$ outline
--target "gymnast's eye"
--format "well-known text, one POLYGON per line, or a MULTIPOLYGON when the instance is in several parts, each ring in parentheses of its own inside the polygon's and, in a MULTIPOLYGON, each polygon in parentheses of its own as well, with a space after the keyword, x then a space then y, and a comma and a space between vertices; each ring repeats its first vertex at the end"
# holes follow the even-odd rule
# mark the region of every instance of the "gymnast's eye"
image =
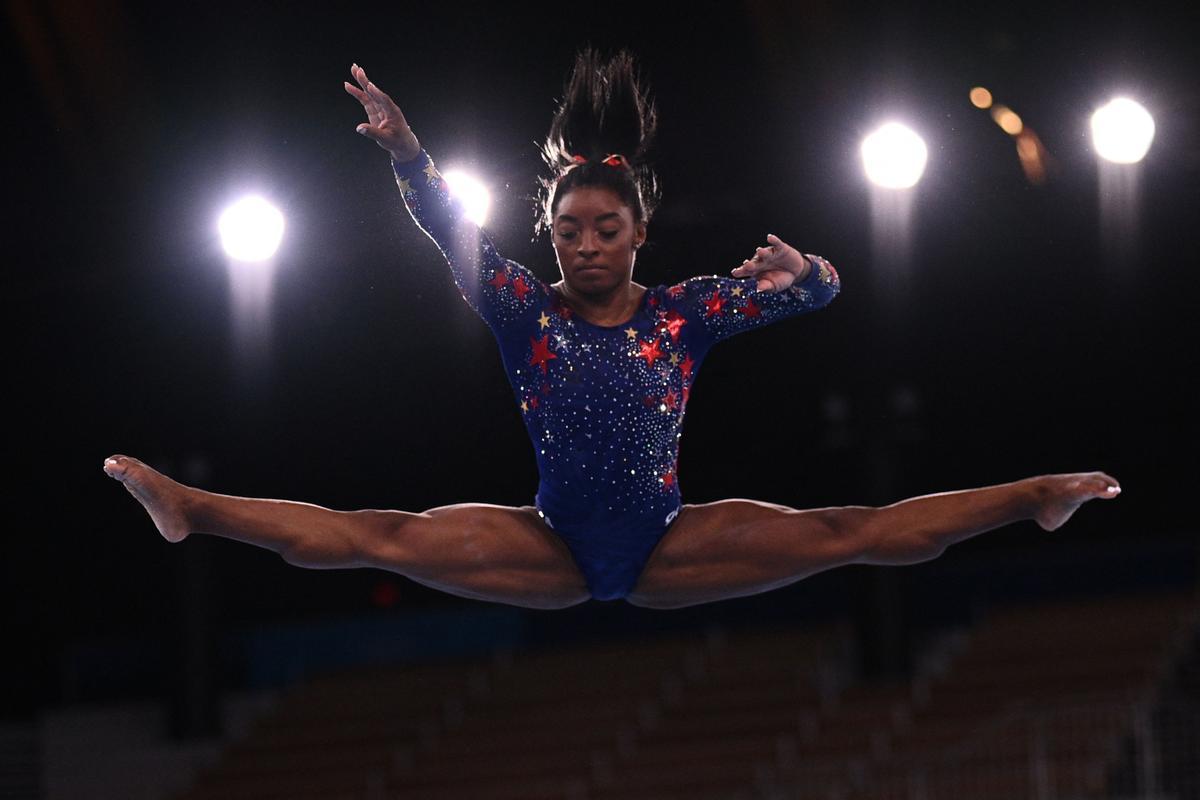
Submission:
POLYGON ((619 232, 618 230, 614 230, 610 231, 600 231, 600 234, 604 239, 609 240, 615 239, 619 232))
POLYGON ((576 231, 567 230, 563 230, 558 232, 558 236, 562 239, 566 240, 570 240, 574 238, 576 234, 576 231))

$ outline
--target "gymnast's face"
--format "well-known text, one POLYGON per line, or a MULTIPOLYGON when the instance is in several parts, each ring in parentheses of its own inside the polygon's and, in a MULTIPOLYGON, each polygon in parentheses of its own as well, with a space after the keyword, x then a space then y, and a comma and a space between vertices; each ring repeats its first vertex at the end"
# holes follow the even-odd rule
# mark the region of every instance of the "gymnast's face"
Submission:
POLYGON ((631 283, 636 250, 646 239, 646 224, 634 222, 632 210, 609 188, 597 186, 583 186, 574 189, 560 199, 553 221, 552 236, 558 262, 565 283, 579 294, 605 294, 631 283))

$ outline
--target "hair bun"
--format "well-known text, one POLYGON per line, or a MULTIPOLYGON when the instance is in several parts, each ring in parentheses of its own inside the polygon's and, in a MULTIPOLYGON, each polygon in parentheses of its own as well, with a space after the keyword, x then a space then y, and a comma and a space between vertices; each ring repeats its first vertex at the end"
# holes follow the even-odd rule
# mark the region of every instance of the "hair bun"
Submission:
POLYGON ((538 228, 548 227, 560 197, 575 186, 602 185, 613 188, 631 207, 638 222, 647 222, 659 200, 658 182, 645 160, 656 132, 657 116, 654 103, 637 77, 633 55, 624 49, 608 59, 591 47, 584 47, 577 55, 542 150, 542 156, 551 174, 541 181, 538 228), (613 171, 613 165, 625 168, 613 171))

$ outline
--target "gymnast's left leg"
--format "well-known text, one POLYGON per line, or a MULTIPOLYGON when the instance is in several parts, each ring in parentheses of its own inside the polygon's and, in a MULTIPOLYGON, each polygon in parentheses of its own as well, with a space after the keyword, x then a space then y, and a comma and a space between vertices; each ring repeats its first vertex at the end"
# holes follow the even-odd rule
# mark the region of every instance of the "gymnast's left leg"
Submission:
POLYGON ((1014 522, 1033 518, 1044 530, 1057 530, 1085 501, 1115 498, 1121 490, 1116 480, 1102 472, 1039 476, 999 486, 922 496, 879 508, 857 506, 804 510, 750 500, 728 500, 699 505, 685 505, 649 560, 627 601, 638 606, 669 609, 761 593, 790 584, 823 570, 852 563, 898 565, 918 563, 938 557, 949 545, 1014 522))

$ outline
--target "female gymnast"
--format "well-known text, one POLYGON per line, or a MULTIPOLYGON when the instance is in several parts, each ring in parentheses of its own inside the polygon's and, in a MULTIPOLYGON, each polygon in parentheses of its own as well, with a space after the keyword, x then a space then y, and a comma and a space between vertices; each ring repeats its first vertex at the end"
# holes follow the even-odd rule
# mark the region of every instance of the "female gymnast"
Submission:
POLYGON ((290 563, 307 568, 380 567, 457 596, 543 609, 568 607, 593 598, 665 610, 769 591, 830 568, 853 563, 896 565, 928 561, 956 542, 1019 520, 1034 519, 1044 530, 1056 530, 1088 499, 1117 497, 1117 481, 1101 472, 1039 476, 992 487, 922 496, 883 507, 843 507, 802 510, 745 499, 682 505, 676 473, 680 428, 695 374, 708 349, 722 338, 828 305, 841 288, 836 270, 821 257, 802 254, 774 235, 728 277, 696 277, 676 285, 648 288, 631 281, 635 258, 657 200, 657 186, 644 158, 655 130, 655 113, 626 52, 606 61, 588 49, 579 55, 543 151, 552 174, 542 182, 544 209, 539 225, 549 228, 562 280, 550 285, 498 254, 488 236, 466 217, 394 102, 355 64, 345 89, 362 104, 368 119, 356 129, 388 152, 405 203, 417 223, 438 245, 463 296, 494 333, 535 451, 540 477, 536 505, 520 507, 465 503, 415 513, 383 510, 336 511, 305 503, 219 495, 179 484, 132 457, 112 456, 103 467, 143 504, 163 537, 175 543, 196 532, 222 536, 274 550, 290 563))

